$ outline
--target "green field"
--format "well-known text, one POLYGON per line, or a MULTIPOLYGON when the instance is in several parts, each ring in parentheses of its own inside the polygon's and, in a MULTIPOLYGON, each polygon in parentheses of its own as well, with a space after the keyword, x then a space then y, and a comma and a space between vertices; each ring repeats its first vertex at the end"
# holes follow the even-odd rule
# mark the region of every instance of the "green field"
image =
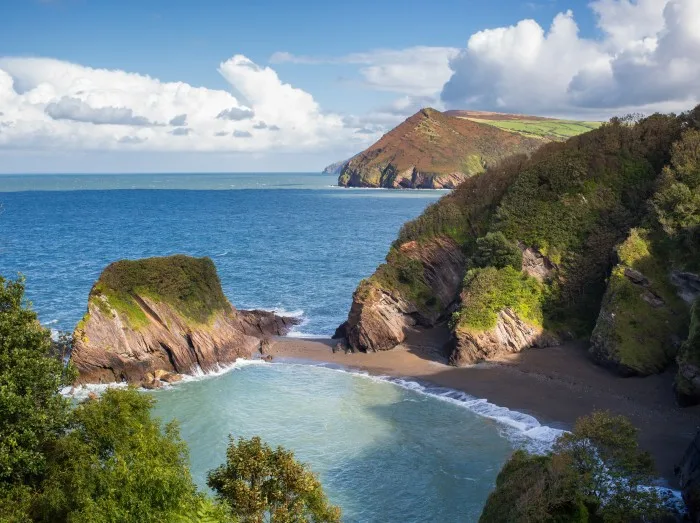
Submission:
POLYGON ((530 120, 522 119, 502 120, 467 118, 473 121, 497 127, 501 129, 527 136, 545 138, 551 140, 563 141, 571 137, 596 129, 602 125, 602 122, 573 121, 567 120, 530 120))

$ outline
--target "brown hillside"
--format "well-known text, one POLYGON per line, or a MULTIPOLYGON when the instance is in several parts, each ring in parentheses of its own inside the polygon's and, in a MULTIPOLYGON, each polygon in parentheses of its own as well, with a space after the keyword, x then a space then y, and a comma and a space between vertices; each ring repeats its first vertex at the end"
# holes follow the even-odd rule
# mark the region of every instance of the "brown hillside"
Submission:
POLYGON ((357 187, 414 188, 453 188, 462 181, 509 156, 521 153, 529 154, 543 144, 543 140, 501 130, 495 127, 461 118, 449 116, 433 109, 427 108, 420 111, 385 135, 376 143, 352 159, 343 169, 339 178, 339 185, 357 187))

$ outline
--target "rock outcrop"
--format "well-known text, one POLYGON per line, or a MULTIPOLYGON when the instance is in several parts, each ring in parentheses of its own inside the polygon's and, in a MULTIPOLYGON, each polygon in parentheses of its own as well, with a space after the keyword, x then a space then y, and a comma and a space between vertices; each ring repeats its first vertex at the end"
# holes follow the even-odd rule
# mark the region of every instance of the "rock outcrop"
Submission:
POLYGON ((684 501, 688 510, 690 520, 694 523, 700 523, 700 431, 695 437, 686 451, 680 463, 676 468, 676 475, 678 479, 684 501))
POLYGON ((515 154, 531 154, 547 140, 524 136, 463 118, 449 116, 429 108, 421 110, 381 138, 378 142, 345 163, 340 173, 338 185, 349 187, 377 187, 399 189, 453 189, 469 177, 482 172, 489 166, 515 154))
POLYGON ((450 364, 457 366, 464 366, 469 365, 510 353, 518 353, 525 349, 558 345, 560 341, 557 336, 547 332, 542 328, 524 321, 510 308, 506 308, 498 313, 498 318, 496 327, 490 330, 475 333, 468 330, 456 329, 454 348, 450 356, 450 364))
POLYGON ((404 341, 407 329, 417 325, 431 327, 444 318, 445 312, 458 296, 466 262, 464 255, 457 244, 448 237, 441 236, 424 243, 406 242, 388 256, 394 258, 393 263, 401 266, 399 272, 408 271, 411 266, 420 274, 414 275, 419 284, 406 276, 398 275, 397 281, 405 280, 396 287, 382 285, 383 277, 382 271, 396 270, 395 266, 386 263, 370 278, 362 282, 353 295, 353 302, 347 321, 336 331, 336 337, 346 337, 352 349, 364 351, 389 350, 404 341), (421 299, 425 293, 430 295, 429 304, 421 299))
POLYGON ((684 406, 694 405, 700 403, 700 298, 697 298, 692 308, 688 339, 682 345, 677 359, 678 367, 678 373, 676 379, 675 386, 677 398, 680 404, 684 406))
POLYGON ((250 358, 259 348, 263 337, 285 334, 297 320, 277 316, 267 311, 237 311, 224 297, 213 262, 207 258, 194 258, 179 256, 116 262, 107 267, 93 287, 88 300, 88 311, 74 331, 71 360, 79 372, 78 383, 130 382, 155 387, 162 381, 173 381, 172 375, 212 371, 241 357, 250 358))
POLYGON ((648 232, 642 229, 633 229, 626 241, 615 249, 619 264, 612 270, 596 324, 591 336, 590 354, 595 362, 607 367, 624 376, 647 375, 663 371, 673 360, 682 339, 680 335, 687 324, 687 308, 679 297, 670 282, 670 276, 664 262, 655 253, 648 232))

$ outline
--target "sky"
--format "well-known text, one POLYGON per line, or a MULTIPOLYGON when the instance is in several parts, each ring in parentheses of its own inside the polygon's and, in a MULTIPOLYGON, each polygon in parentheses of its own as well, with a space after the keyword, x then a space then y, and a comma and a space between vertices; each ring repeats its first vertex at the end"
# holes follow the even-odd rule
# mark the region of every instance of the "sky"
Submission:
POLYGON ((345 2, 249 0, 228 1, 140 0, 0 0, 0 173, 314 171, 359 152, 422 107, 499 111, 600 121, 626 113, 678 112, 692 108, 700 99, 700 0, 382 0, 345 2))

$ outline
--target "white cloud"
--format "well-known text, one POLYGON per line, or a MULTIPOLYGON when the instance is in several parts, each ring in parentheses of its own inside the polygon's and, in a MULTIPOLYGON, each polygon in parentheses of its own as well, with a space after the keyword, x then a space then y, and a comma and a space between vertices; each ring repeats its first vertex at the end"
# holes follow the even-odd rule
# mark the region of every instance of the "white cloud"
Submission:
POLYGON ((323 112, 310 94, 281 81, 275 71, 268 67, 259 67, 244 56, 237 55, 219 65, 219 71, 231 86, 231 91, 195 87, 183 82, 162 82, 148 76, 117 70, 96 69, 49 58, 0 58, 0 149, 59 150, 88 150, 255 152, 273 151, 277 153, 324 150, 355 143, 358 150, 367 146, 367 139, 344 126, 341 116, 323 112), (219 140, 219 135, 235 133, 251 137, 246 140, 219 140), (262 121, 268 127, 264 132, 250 133, 262 121))
POLYGON ((417 46, 398 50, 381 49, 360 53, 354 53, 339 57, 328 58, 296 55, 286 52, 276 52, 270 58, 270 63, 287 63, 311 65, 330 64, 357 64, 365 86, 375 90, 393 92, 414 96, 436 96, 452 73, 449 64, 450 60, 458 54, 458 49, 447 47, 417 46))
POLYGON ((441 98, 450 107, 557 114, 587 114, 606 115, 627 111, 682 110, 696 104, 700 94, 700 0, 597 0, 591 4, 603 36, 598 39, 581 38, 572 11, 557 15, 547 32, 535 20, 524 20, 513 26, 481 31, 471 36, 466 47, 451 63, 454 74, 444 87, 441 98))

